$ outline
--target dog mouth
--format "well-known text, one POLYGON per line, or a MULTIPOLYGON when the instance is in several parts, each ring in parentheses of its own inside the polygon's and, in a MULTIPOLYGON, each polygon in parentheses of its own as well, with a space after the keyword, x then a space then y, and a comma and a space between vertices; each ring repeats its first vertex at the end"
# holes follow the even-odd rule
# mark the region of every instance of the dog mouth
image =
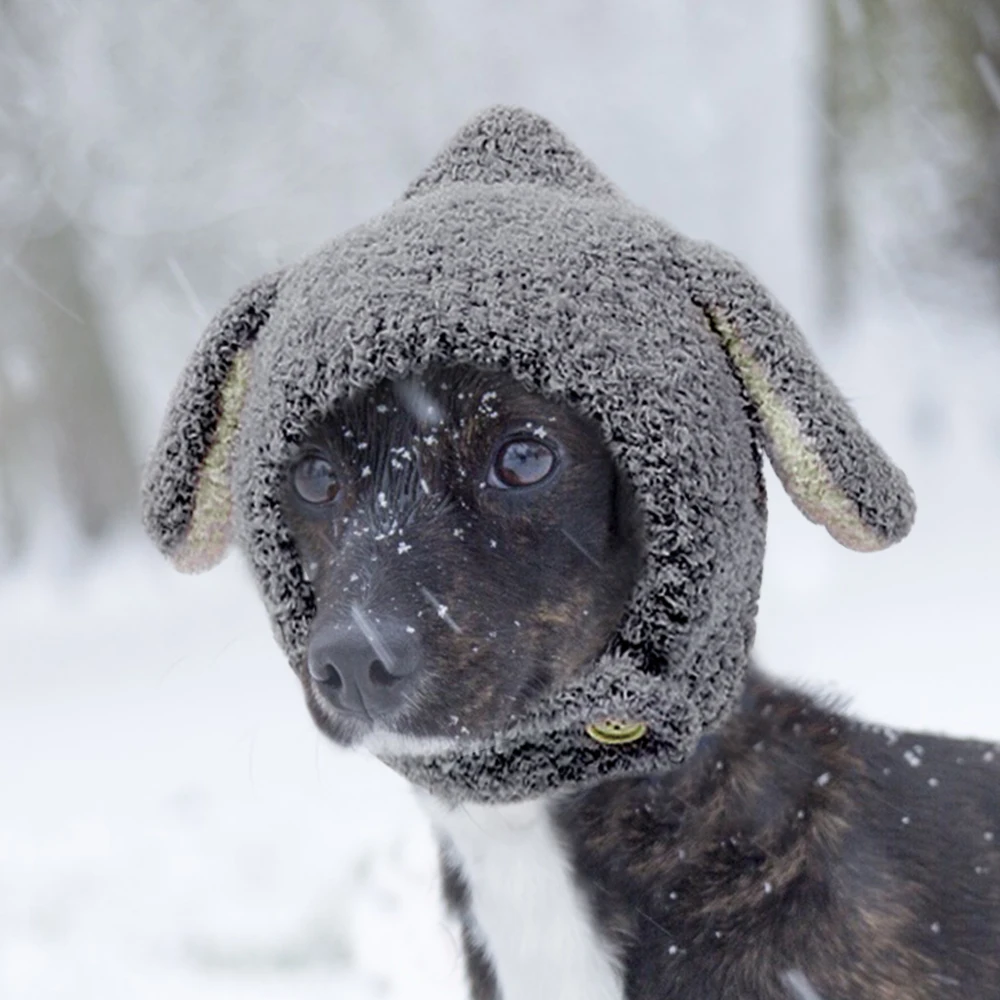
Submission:
MULTIPOLYGON (((374 728, 377 721, 366 709, 355 710, 351 710, 343 708, 330 709, 336 712, 339 718, 346 718, 359 725, 369 728, 374 728)), ((325 703, 327 699, 323 699, 325 703)))
POLYGON ((307 703, 319 726, 337 742, 349 746, 357 745, 376 729, 379 721, 362 705, 357 709, 347 709, 332 703, 322 690, 319 683, 310 676, 307 688, 307 703))
POLYGON ((337 742, 345 746, 362 747, 376 754, 398 752, 415 753, 421 755, 440 752, 447 747, 453 747, 456 741, 473 738, 469 728, 461 724, 458 715, 449 716, 449 724, 443 728, 455 731, 446 733, 410 731, 413 720, 397 714, 385 714, 370 710, 363 702, 356 708, 347 708, 332 701, 324 692, 320 683, 310 676, 308 687, 308 702, 313 714, 324 730, 337 742))

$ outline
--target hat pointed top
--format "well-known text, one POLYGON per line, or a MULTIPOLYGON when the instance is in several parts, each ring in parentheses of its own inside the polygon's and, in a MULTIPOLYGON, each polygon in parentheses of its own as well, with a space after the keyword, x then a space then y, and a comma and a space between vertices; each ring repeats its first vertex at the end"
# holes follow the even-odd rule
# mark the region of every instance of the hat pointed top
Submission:
POLYGON ((404 198, 411 198, 450 183, 519 183, 555 187, 589 196, 611 196, 616 194, 615 188, 579 150, 557 129, 543 117, 521 108, 496 106, 483 111, 464 126, 405 193, 404 198))

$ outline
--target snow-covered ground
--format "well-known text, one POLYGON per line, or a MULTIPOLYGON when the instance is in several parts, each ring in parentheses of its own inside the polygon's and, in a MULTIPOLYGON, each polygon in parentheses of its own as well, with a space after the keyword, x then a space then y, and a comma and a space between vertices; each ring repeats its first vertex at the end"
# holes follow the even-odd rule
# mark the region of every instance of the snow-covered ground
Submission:
MULTIPOLYGON (((450 1000, 464 995, 458 943, 438 901, 434 848, 425 822, 404 783, 375 761, 333 748, 317 736, 238 559, 203 577, 178 577, 150 549, 135 541, 64 582, 41 568, 6 581, 0 590, 0 994, 5 1000, 187 998, 450 1000)), ((922 505, 913 536, 893 551, 867 557, 845 552, 796 513, 773 480, 771 544, 760 620, 759 655, 774 672, 852 696, 862 714, 895 724, 1000 738, 1000 656, 997 649, 1000 465, 986 418, 998 348, 971 334, 939 358, 909 323, 896 318, 826 360, 870 426, 911 474, 922 505), (944 421, 936 435, 915 435, 904 403, 926 375, 944 421)))
POLYGON ((441 919, 431 839, 403 783, 379 764, 325 746, 303 710, 297 684, 275 647, 254 594, 236 559, 203 579, 177 578, 155 555, 136 545, 119 552, 63 587, 47 579, 20 579, 7 585, 2 596, 3 669, 0 689, 0 998, 291 998, 458 997, 462 995, 456 940, 441 919))

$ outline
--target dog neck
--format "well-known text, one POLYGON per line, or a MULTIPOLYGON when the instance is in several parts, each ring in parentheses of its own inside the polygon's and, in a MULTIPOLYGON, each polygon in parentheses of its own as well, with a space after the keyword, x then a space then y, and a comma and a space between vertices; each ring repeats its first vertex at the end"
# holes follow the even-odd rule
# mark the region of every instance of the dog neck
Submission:
POLYGON ((416 786, 449 803, 502 804, 525 802, 550 793, 568 790, 613 777, 651 773, 675 766, 677 745, 653 730, 631 744, 609 745, 595 741, 582 726, 575 732, 560 728, 512 737, 498 736, 490 740, 447 740, 374 736, 365 741, 366 748, 416 786))
POLYGON ((465 930, 486 960, 503 997, 533 1000, 572 997, 576 1000, 620 1000, 624 996, 622 969, 608 941, 596 925, 589 905, 573 876, 573 863, 551 817, 552 796, 506 805, 449 804, 431 795, 422 795, 423 802, 441 842, 445 874, 461 897, 465 930))
POLYGON ((513 803, 572 789, 611 778, 673 770, 688 759, 705 727, 719 720, 704 718, 681 683, 637 669, 625 657, 602 664, 602 669, 552 693, 536 707, 502 731, 478 738, 472 734, 428 739, 375 734, 365 740, 365 747, 413 784, 448 802, 513 803), (637 724, 637 735, 631 740, 608 742, 599 738, 599 729, 611 718, 637 724))

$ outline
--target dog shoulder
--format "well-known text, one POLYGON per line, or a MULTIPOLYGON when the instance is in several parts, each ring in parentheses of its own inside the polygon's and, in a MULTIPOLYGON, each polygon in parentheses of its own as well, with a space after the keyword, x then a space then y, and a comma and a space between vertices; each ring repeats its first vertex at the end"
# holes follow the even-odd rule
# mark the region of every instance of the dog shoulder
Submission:
POLYGON ((719 732, 704 737, 692 761, 672 774, 608 782, 565 800, 558 821, 598 920, 627 956, 636 997, 645 997, 641 983, 675 983, 678 996, 752 995, 762 999, 796 995, 788 977, 802 975, 820 996, 931 998, 952 980, 973 988, 964 996, 993 997, 1000 982, 996 944, 1000 936, 1000 863, 993 838, 998 798, 996 765, 987 746, 893 733, 858 724, 831 705, 752 675, 738 711, 719 732), (947 936, 946 923, 957 933, 979 919, 973 938, 976 959, 953 964, 963 945, 947 936), (955 830, 946 812, 951 807, 980 833, 955 830), (935 804, 947 781, 952 788, 935 804), (947 758, 964 760, 945 769, 947 758), (916 767, 906 753, 922 757, 916 767), (913 777, 923 767, 923 785, 913 777))

